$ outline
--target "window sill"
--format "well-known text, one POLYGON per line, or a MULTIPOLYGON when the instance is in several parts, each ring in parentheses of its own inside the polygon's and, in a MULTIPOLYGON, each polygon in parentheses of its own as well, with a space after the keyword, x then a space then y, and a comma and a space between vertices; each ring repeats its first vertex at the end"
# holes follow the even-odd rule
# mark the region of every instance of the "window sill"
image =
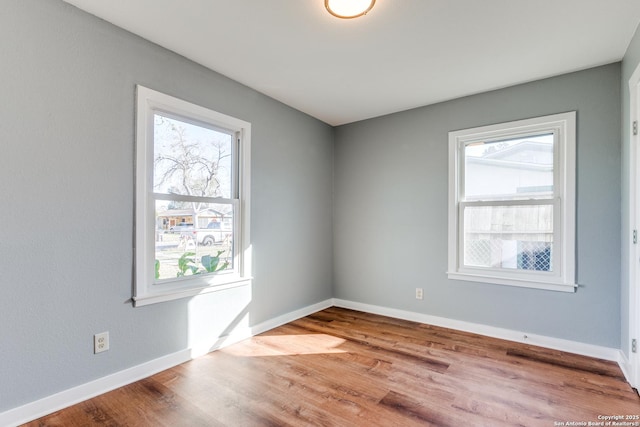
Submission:
POLYGON ((238 278, 238 279, 215 285, 173 289, 166 289, 154 292, 149 292, 143 295, 132 297, 134 307, 139 307, 183 298, 192 297, 204 294, 226 290, 239 287, 249 286, 252 282, 251 278, 238 278))
POLYGON ((448 272, 447 274, 449 279, 454 280, 459 280, 501 285, 555 291, 570 293, 576 292, 577 284, 572 284, 548 282, 544 282, 532 280, 525 280, 514 278, 507 278, 488 275, 484 275, 464 273, 457 272, 455 273, 448 272))

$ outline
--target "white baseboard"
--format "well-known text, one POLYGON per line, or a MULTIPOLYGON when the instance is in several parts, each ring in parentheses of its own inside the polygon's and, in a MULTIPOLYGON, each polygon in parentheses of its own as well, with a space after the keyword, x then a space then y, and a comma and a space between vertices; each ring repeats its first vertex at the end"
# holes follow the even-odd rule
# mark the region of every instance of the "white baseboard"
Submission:
POLYGON ((178 352, 135 366, 55 394, 10 410, 0 414, 0 426, 16 426, 33 420, 83 401, 142 379, 187 361, 191 359, 189 350, 183 350, 178 352))
MULTIPOLYGON (((212 351, 221 348, 332 306, 345 308, 469 332, 487 336, 559 350, 617 362, 626 378, 629 379, 630 363, 621 350, 567 340, 440 317, 402 310, 339 299, 330 299, 287 313, 254 326, 237 331, 226 337, 222 338, 212 351)), ((10 410, 0 413, 0 426, 14 426, 22 424, 115 389, 142 379, 190 360, 203 352, 186 349, 92 381, 10 410)))
MULTIPOLYGON (((0 427, 16 426, 33 420, 99 395, 142 379, 190 360, 205 353, 199 348, 197 349, 186 349, 115 373, 72 388, 10 410, 0 413, 0 427)), ((334 301, 329 299, 319 303, 308 306, 263 322, 250 328, 242 328, 225 337, 221 337, 217 344, 211 351, 224 347, 308 315, 332 306, 334 301)))
POLYGON ((617 349, 551 337, 533 334, 526 332, 495 327, 474 323, 413 312, 339 299, 333 299, 334 306, 356 310, 365 312, 453 329, 506 340, 528 344, 587 356, 616 362, 620 363, 621 351, 617 349))
POLYGON ((632 387, 637 388, 637 384, 634 384, 631 374, 632 370, 632 366, 629 360, 622 350, 619 350, 619 354, 618 363, 625 377, 629 383, 632 387))
POLYGON ((327 299, 327 300, 293 311, 261 323, 252 327, 251 329, 252 335, 256 335, 301 318, 333 306, 333 299, 327 299))

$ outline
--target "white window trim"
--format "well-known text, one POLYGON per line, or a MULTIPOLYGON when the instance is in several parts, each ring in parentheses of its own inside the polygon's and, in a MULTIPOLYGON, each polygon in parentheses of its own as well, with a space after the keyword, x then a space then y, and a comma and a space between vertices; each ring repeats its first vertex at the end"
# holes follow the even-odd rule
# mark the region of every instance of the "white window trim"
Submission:
MULTIPOLYGON (((133 300, 135 306, 140 306, 213 292, 239 286, 245 286, 251 284, 251 248, 249 232, 250 216, 250 183, 251 123, 237 119, 142 86, 136 85, 136 192, 134 265, 135 273, 133 300), (237 148, 238 162, 238 188, 239 194, 238 213, 234 216, 236 235, 234 239, 234 272, 213 275, 191 276, 172 281, 156 282, 154 272, 155 200, 153 194, 153 158, 154 141, 153 116, 156 111, 175 115, 232 131, 236 133, 240 141, 237 148)), ((210 200, 215 203, 215 197, 210 200)))
MULTIPOLYGON (((575 292, 577 285, 575 281, 575 202, 576 128, 576 111, 564 113, 449 132, 449 201, 448 248, 448 278, 452 279, 495 284, 567 292, 575 292), (547 131, 552 131, 558 135, 557 144, 554 144, 554 198, 545 202, 554 204, 554 273, 518 270, 510 272, 506 269, 487 269, 461 266, 462 235, 461 206, 466 202, 460 199, 460 186, 463 181, 464 146, 470 142, 512 137, 547 131)), ((527 204, 540 202, 524 200, 526 201, 509 202, 501 204, 527 204)))

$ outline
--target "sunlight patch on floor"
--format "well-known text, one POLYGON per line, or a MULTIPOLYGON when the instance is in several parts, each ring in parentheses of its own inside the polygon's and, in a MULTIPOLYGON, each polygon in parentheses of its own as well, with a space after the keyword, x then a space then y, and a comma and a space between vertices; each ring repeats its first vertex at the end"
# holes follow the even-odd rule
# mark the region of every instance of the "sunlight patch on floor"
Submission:
POLYGON ((336 353, 344 353, 347 352, 338 348, 346 340, 323 334, 304 334, 300 335, 285 335, 257 336, 220 351, 237 356, 246 357, 278 356, 293 355, 327 354, 336 353))

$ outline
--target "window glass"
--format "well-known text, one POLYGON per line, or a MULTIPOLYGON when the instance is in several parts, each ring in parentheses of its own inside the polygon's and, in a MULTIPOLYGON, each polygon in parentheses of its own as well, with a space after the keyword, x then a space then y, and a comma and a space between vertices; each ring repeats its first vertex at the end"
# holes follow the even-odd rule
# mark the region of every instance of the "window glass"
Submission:
POLYGON ((553 229, 553 205, 525 205, 523 206, 481 206, 465 207, 464 212, 464 265, 472 267, 497 268, 523 270, 552 271, 553 229))
POLYGON ((464 149, 465 167, 465 196, 466 200, 522 199, 548 197, 553 194, 554 134, 545 134, 486 142, 473 142, 466 145, 464 149))
POLYGON ((193 275, 203 275, 213 273, 221 273, 233 269, 234 256, 233 249, 233 204, 194 203, 178 202, 161 200, 156 202, 155 273, 155 278, 160 281, 193 275), (185 217, 189 218, 191 222, 182 222, 185 217))
POLYGON ((176 194, 198 196, 230 198, 232 193, 232 172, 233 138, 232 133, 190 123, 156 113, 154 117, 154 173, 153 186, 156 193, 176 194))

